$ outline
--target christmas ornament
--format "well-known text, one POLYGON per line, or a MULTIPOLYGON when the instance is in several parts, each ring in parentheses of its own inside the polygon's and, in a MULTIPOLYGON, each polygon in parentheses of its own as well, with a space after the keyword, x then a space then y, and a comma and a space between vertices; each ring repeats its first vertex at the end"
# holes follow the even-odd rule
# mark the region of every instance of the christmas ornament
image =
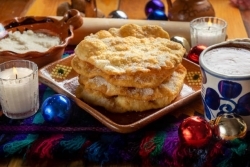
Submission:
POLYGON ((147 18, 149 20, 168 20, 168 18, 165 13, 164 11, 159 10, 155 10, 149 14, 147 18))
POLYGON ((207 48, 206 46, 202 45, 199 45, 192 47, 188 53, 186 57, 187 59, 191 60, 191 61, 196 63, 199 64, 199 57, 202 51, 207 48))
POLYGON ((209 123, 204 118, 197 116, 193 116, 185 119, 183 121, 180 125, 178 131, 179 138, 181 143, 192 147, 199 148, 204 146, 209 142, 212 137, 212 128, 209 123))
POLYGON ((188 40, 183 37, 178 36, 174 36, 170 38, 170 40, 181 44, 186 50, 186 52, 190 51, 190 45, 188 41, 186 41, 188 40))
POLYGON ((118 5, 117 9, 109 13, 108 17, 111 18, 117 18, 124 19, 128 19, 128 17, 124 11, 120 10, 120 2, 121 0, 118 1, 118 5))
POLYGON ((116 11, 112 11, 109 15, 108 17, 111 18, 117 18, 124 19, 128 19, 128 17, 125 12, 124 12, 120 10, 114 10, 116 11))
POLYGON ((212 123, 214 130, 214 134, 221 139, 226 140, 232 140, 238 138, 244 138, 247 132, 247 126, 245 122, 242 117, 234 113, 225 113, 220 115, 212 122, 212 123))
POLYGON ((68 120, 72 111, 71 110, 72 106, 71 102, 69 98, 63 95, 60 94, 56 94, 52 96, 47 98, 42 104, 41 109, 41 111, 45 121, 50 123, 55 124, 61 125, 65 124, 68 120))
POLYGON ((148 2, 145 7, 145 13, 147 17, 148 15, 156 10, 162 11, 163 13, 165 12, 165 8, 164 3, 160 0, 152 0, 148 2))

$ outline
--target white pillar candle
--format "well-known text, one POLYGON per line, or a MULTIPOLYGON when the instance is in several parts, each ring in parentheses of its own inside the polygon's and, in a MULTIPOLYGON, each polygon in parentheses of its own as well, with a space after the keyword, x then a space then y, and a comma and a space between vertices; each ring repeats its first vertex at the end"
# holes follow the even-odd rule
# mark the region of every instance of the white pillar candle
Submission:
POLYGON ((198 18, 193 20, 190 24, 191 44, 192 47, 199 45, 203 45, 208 46, 219 43, 225 41, 226 37, 226 33, 227 23, 223 20, 218 18, 210 17, 201 17, 203 18, 198 18))
POLYGON ((37 111, 39 107, 38 80, 38 71, 37 66, 28 61, 21 61, 21 67, 20 67, 20 62, 14 61, 16 63, 10 63, 11 61, 0 65, 1 72, 0 70, 0 101, 2 106, 3 112, 5 115, 11 118, 18 119, 25 118, 32 115, 37 111), (19 67, 15 67, 17 73, 14 72, 13 69, 14 66, 19 66, 19 67), (9 63, 10 65, 5 65, 9 63))

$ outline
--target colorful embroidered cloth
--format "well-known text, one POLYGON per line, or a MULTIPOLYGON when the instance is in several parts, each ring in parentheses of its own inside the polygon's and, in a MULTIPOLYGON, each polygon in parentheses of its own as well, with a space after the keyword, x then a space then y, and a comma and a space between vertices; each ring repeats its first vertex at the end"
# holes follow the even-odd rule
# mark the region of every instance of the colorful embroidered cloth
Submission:
MULTIPOLYGON (((16 155, 22 155, 26 158, 72 159, 83 158, 102 164, 116 162, 137 162, 145 166, 191 166, 196 167, 207 166, 219 166, 223 167, 234 166, 249 166, 250 162, 250 143, 249 134, 243 139, 238 139, 231 141, 213 141, 204 148, 193 148, 181 145, 178 136, 178 128, 183 119, 189 116, 184 114, 177 117, 169 114, 141 129, 135 132, 127 134, 121 134, 110 130, 86 112, 76 105, 73 105, 73 112, 67 124, 63 126, 52 125, 45 122, 40 110, 33 116, 26 119, 18 120, 12 120, 3 115, 0 116, 0 157, 10 157, 16 155)), ((44 84, 39 85, 40 105, 47 98, 56 93, 44 84)), ((199 111, 194 111, 194 115, 202 116, 199 111)), ((70 54, 68 51, 65 55, 70 54)))

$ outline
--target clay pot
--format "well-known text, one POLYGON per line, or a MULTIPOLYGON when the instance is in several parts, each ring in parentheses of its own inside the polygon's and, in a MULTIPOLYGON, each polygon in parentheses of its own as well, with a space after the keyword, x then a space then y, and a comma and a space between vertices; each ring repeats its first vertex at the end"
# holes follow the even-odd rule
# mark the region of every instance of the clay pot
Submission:
POLYGON ((61 20, 55 18, 49 17, 30 16, 22 17, 18 17, 2 22, 3 26, 7 32, 11 31, 13 32, 18 31, 22 32, 26 30, 31 30, 35 32, 41 32, 50 35, 59 37, 61 41, 59 45, 50 48, 46 52, 30 51, 23 53, 18 53, 11 51, 0 51, 0 63, 12 60, 21 59, 29 60, 35 62, 38 66, 40 68, 52 62, 60 59, 64 52, 65 48, 68 44, 69 40, 73 38, 74 34, 73 35, 73 30, 78 28, 82 26, 83 20, 81 16, 79 11, 72 9, 65 14, 61 20))
POLYGON ((169 20, 174 21, 190 21, 194 19, 199 17, 210 16, 215 16, 215 12, 213 7, 209 1, 207 0, 175 0, 172 4, 172 1, 171 0, 167 0, 168 8, 168 16, 169 20))

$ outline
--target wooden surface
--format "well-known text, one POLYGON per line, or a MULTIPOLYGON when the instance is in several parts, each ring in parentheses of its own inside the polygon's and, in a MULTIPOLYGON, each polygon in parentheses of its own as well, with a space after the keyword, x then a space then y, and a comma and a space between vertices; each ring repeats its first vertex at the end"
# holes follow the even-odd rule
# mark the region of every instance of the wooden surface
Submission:
MULTIPOLYGON (((9 1, 4 0, 0 0, 0 6, 1 12, 0 17, 0 21, 6 20, 6 19, 18 16, 32 15, 39 16, 56 16, 56 10, 57 6, 63 2, 70 2, 70 0, 21 0, 7 0, 9 1)), ((229 39, 238 38, 242 38, 250 36, 250 11, 240 11, 236 8, 231 6, 228 0, 210 0, 210 1, 214 8, 216 13, 216 16, 222 18, 226 20, 228 24, 227 34, 229 39)), ((130 19, 145 19, 146 17, 144 10, 146 4, 149 0, 134 0, 131 6, 131 0, 121 0, 120 6, 120 10, 122 10, 127 14, 130 19)), ((97 7, 107 16, 112 11, 116 9, 118 4, 117 0, 97 0, 97 7)), ((163 0, 166 7, 167 5, 165 0, 163 0)), ((167 6, 165 11, 167 12, 167 6)))
MULTIPOLYGON (((246 31, 243 20, 241 16, 241 12, 236 8, 232 7, 228 0, 210 0, 210 2, 213 6, 217 17, 221 18, 227 21, 228 25, 227 33, 229 39, 237 38, 241 38, 248 37, 247 31, 246 31)), ((56 15, 56 7, 61 3, 66 1, 70 3, 70 0, 55 0, 51 1, 47 0, 35 0, 28 11, 27 11, 26 15, 32 15, 41 16, 45 15, 50 16, 56 15)), ((146 19, 146 16, 144 12, 145 6, 148 0, 134 0, 131 6, 131 0, 121 0, 120 6, 120 10, 124 11, 130 19, 146 19)), ((100 10, 107 16, 112 11, 116 9, 117 4, 117 0, 97 0, 97 5, 100 10)), ((248 24, 246 27, 250 28, 250 23, 245 20, 250 20, 250 17, 244 19, 248 24)), ((242 12, 244 16, 249 16, 248 12, 242 12)), ((166 7, 166 0, 162 0, 164 1, 166 7)), ((167 12, 167 6, 165 11, 167 12)))
MULTIPOLYGON (((41 16, 56 16, 56 9, 59 4, 63 2, 71 2, 68 0, 4 0, 0 0, 0 7, 1 11, 0 16, 0 21, 6 20, 6 19, 18 16, 32 15, 41 16)), ((229 39, 240 38, 244 38, 249 37, 250 31, 250 11, 240 11, 230 5, 229 0, 210 0, 210 1, 214 8, 216 13, 216 16, 222 18, 227 21, 228 25, 227 33, 229 39)), ((70 167, 91 166, 93 167, 101 165, 85 161, 86 160, 74 160, 70 161, 66 160, 25 160, 21 157, 15 157, 13 158, 0 158, 0 167, 63 167, 70 167)), ((131 0, 122 0, 120 6, 120 10, 122 10, 127 14, 130 19, 145 19, 146 17, 144 13, 145 4, 149 1, 145 0, 134 0, 131 4, 131 0)), ((202 113, 203 109, 200 98, 197 98, 191 103, 178 109, 175 111, 176 115, 182 112, 193 114, 192 113, 194 110, 202 113)), ((117 0, 97 0, 97 5, 100 10, 107 16, 109 13, 117 8, 117 0)), ((108 166, 114 166, 127 167, 140 166, 140 164, 112 164, 108 166)), ((163 1, 167 7, 166 1, 163 1)))
POLYGON ((244 24, 249 38, 250 36, 250 10, 246 10, 248 11, 242 11, 241 14, 243 21, 244 24))
POLYGON ((0 11, 1 9, 0 16, 0 22, 4 21, 5 20, 10 19, 14 17, 20 16, 24 16, 29 8, 33 2, 33 0, 0 0, 0 11))

